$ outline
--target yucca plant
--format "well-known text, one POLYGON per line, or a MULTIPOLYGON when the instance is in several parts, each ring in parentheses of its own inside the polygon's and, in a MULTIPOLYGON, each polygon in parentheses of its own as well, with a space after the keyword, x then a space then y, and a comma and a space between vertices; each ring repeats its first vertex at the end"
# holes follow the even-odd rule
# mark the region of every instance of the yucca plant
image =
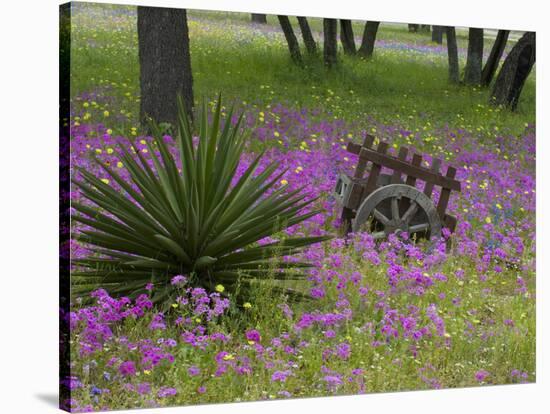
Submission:
POLYGON ((221 125, 221 98, 217 104, 209 124, 206 102, 202 104, 202 110, 197 120, 198 144, 194 145, 191 125, 180 98, 177 131, 175 139, 182 169, 162 136, 157 125, 151 124, 154 142, 147 143, 152 166, 134 144, 130 143, 134 151, 129 151, 125 145, 119 144, 118 155, 131 177, 126 181, 111 167, 96 157, 95 161, 123 191, 118 191, 83 168, 78 168, 82 179, 72 181, 91 204, 74 202, 72 206, 79 212, 72 218, 86 226, 76 237, 94 252, 87 258, 75 261, 78 270, 73 273, 73 293, 82 294, 98 287, 106 288, 111 294, 133 296, 143 292, 147 283, 154 282, 153 302, 167 302, 171 299, 170 279, 174 274, 188 274, 192 283, 211 291, 221 284, 229 292, 237 290, 242 294, 254 283, 263 278, 287 279, 301 277, 300 269, 311 265, 304 262, 273 260, 282 256, 293 255, 309 245, 326 240, 328 236, 284 238, 262 246, 255 243, 318 214, 319 210, 302 213, 314 201, 301 194, 301 189, 289 191, 286 185, 276 188, 283 174, 276 162, 257 172, 263 153, 259 154, 239 178, 235 178, 246 139, 241 129, 242 113, 233 127, 231 121, 234 109, 228 111, 225 124, 221 125))

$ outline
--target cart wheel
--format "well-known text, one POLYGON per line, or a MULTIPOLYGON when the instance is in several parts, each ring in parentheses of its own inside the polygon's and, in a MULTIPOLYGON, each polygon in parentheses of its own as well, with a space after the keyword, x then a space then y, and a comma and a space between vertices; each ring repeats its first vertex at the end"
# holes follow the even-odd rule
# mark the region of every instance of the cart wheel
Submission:
POLYGON ((363 201, 358 210, 353 225, 353 232, 365 231, 372 231, 373 239, 382 239, 397 231, 406 232, 412 237, 440 238, 441 234, 442 223, 432 200, 422 192, 411 186, 404 184, 389 184, 374 191, 363 201))

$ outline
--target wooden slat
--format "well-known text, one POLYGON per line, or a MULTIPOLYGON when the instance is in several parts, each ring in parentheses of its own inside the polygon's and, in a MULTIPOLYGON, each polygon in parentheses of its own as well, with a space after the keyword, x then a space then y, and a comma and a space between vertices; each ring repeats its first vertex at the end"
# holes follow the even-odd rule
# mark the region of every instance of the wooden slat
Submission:
MULTIPOLYGON (((400 202, 400 214, 401 216, 406 212, 410 205, 410 201, 406 198, 402 198, 400 202)), ((421 164, 422 159, 422 155, 415 153, 414 152, 411 163, 414 166, 419 167, 421 164)), ((405 183, 410 186, 415 187, 416 183, 416 177, 409 175, 406 178, 405 183)))
POLYGON ((357 209, 359 206, 362 200, 362 195, 364 191, 364 185, 357 183, 352 183, 351 186, 350 193, 347 201, 346 206, 353 210, 357 209))
MULTIPOLYGON (((367 159, 359 158, 359 159, 354 175, 355 178, 363 178, 367 165, 368 161, 367 159)), ((374 136, 367 134, 363 143, 362 147, 371 149, 370 148, 372 147, 374 140, 374 136)))
MULTIPOLYGON (((434 173, 438 175, 439 175, 441 163, 441 159, 432 159, 432 164, 431 168, 434 173)), ((434 185, 434 183, 430 181, 427 181, 424 190, 424 194, 425 194, 429 197, 431 197, 433 191, 434 185)))
MULTIPOLYGON (((378 177, 382 169, 382 165, 373 161, 372 166, 370 171, 365 189, 365 194, 367 195, 374 191, 377 187, 378 177)), ((376 150, 379 155, 384 156, 385 152, 386 152, 388 147, 388 143, 384 142, 380 142, 376 150)), ((360 152, 360 157, 363 158, 363 151, 373 151, 364 147, 360 152)))
POLYGON ((351 153, 359 154, 361 158, 365 158, 376 164, 392 169, 397 169, 401 171, 405 174, 414 176, 418 179, 452 190, 460 191, 460 184, 457 180, 451 179, 442 175, 438 175, 426 168, 414 166, 404 161, 399 160, 396 158, 378 152, 371 149, 363 148, 357 144, 349 143, 347 149, 351 153))
POLYGON ((457 219, 453 216, 445 214, 443 221, 444 222, 444 226, 450 230, 452 232, 454 232, 457 223, 457 219))
POLYGON ((347 235, 351 230, 351 222, 354 216, 354 214, 353 210, 347 207, 343 207, 341 216, 342 228, 342 235, 347 235))
MULTIPOLYGON (((421 165, 422 159, 422 155, 415 153, 414 155, 413 153, 412 164, 413 166, 418 167, 421 165)), ((416 183, 416 177, 411 175, 408 175, 406 180, 406 184, 415 187, 416 183)))
MULTIPOLYGON (((441 192, 437 207, 437 210, 441 218, 444 219, 447 206, 449 201, 451 190, 443 188, 441 192)), ((456 174, 456 169, 450 165, 447 170, 446 177, 454 179, 456 174)))
MULTIPOLYGON (((408 154, 408 148, 406 147, 401 147, 398 154, 398 159, 405 162, 408 154)), ((394 172, 391 179, 391 183, 401 183, 401 171, 399 170, 394 170, 394 172)))
MULTIPOLYGON (((352 181, 348 199, 346 204, 346 208, 353 210, 357 209, 362 200, 362 196, 364 189, 364 185, 357 183, 353 182, 352 181)), ((364 176, 366 169, 367 165, 369 161, 366 159, 359 158, 354 174, 354 178, 360 179, 364 176)), ((374 140, 374 136, 367 134, 365 138, 363 143, 363 147, 367 148, 371 148, 373 144, 374 140)))

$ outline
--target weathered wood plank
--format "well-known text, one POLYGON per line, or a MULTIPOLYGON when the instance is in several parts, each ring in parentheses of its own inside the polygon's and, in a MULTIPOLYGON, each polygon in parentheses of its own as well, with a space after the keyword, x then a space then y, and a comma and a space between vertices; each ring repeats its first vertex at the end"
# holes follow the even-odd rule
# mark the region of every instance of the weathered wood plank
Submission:
MULTIPOLYGON (((398 155, 398 159, 405 162, 408 154, 408 148, 404 146, 400 148, 398 155)), ((391 183, 398 184, 396 183, 401 183, 401 171, 396 169, 393 174, 391 179, 391 183)))
MULTIPOLYGON (((432 164, 431 168, 433 172, 439 176, 441 163, 441 159, 434 158, 433 160, 432 158, 432 164)), ((429 197, 431 197, 433 191, 434 185, 434 183, 430 181, 427 181, 424 190, 424 194, 425 194, 429 197)))
MULTIPOLYGON (((365 172, 367 165, 368 161, 367 159, 359 158, 359 160, 355 170, 354 177, 357 178, 362 178, 365 172)), ((367 134, 363 143, 362 147, 367 148, 371 148, 373 144, 374 140, 374 136, 367 134)))
MULTIPOLYGON (((422 155, 415 153, 414 155, 413 153, 412 164, 413 166, 418 167, 421 165, 422 159, 422 155)), ((406 180, 406 184, 415 187, 416 183, 416 177, 412 175, 408 175, 406 180)))
POLYGON ((445 215, 443 221, 445 227, 447 228, 453 233, 456 227, 457 221, 457 219, 453 216, 446 214, 445 215))
POLYGON ((460 182, 442 175, 433 172, 426 168, 419 166, 414 166, 409 163, 371 149, 364 148, 360 145, 353 143, 348 143, 347 150, 352 153, 357 154, 362 158, 364 158, 376 164, 392 169, 399 170, 403 173, 433 184, 451 190, 460 191, 460 182))
MULTIPOLYGON (((378 178, 382 168, 382 164, 372 161, 372 165, 369 174, 366 186, 365 187, 365 194, 367 195, 374 191, 377 187, 378 178)), ((384 142, 380 142, 377 147, 376 153, 383 156, 388 148, 388 143, 384 142)), ((366 148, 362 148, 360 153, 360 157, 362 157, 363 151, 373 151, 366 148)))
MULTIPOLYGON (((441 218, 444 219, 451 192, 452 191, 446 188, 443 188, 441 192, 437 207, 437 210, 441 218)), ((456 174, 456 169, 450 165, 447 169, 446 177, 454 179, 456 174)))

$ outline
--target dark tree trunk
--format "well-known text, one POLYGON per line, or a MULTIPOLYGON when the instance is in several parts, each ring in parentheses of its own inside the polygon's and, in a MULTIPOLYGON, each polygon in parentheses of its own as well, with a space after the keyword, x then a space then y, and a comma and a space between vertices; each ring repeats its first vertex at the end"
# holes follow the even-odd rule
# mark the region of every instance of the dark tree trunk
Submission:
POLYGON ((343 48, 345 53, 349 55, 356 55, 356 49, 352 24, 351 20, 341 19, 340 22, 340 37, 343 48))
POLYGON ((419 30, 419 25, 417 24, 408 24, 408 31, 414 33, 418 32, 419 30))
POLYGON ((495 82, 491 95, 491 102, 496 105, 504 105, 514 110, 516 109, 521 92, 525 82, 535 62, 536 54, 536 37, 534 32, 526 32, 511 50, 504 62, 495 82))
POLYGON ((324 63, 329 69, 337 64, 337 19, 323 19, 324 43, 323 47, 324 63))
POLYGON ((459 84, 459 64, 457 47, 456 36, 455 28, 449 26, 445 28, 447 40, 448 57, 449 73, 449 81, 452 83, 459 84))
POLYGON ((303 63, 298 41, 295 35, 291 24, 289 20, 288 16, 279 15, 278 18, 287 42, 291 58, 295 64, 300 65, 303 63))
POLYGON ((438 44, 442 44, 443 40, 443 33, 444 27, 442 26, 432 26, 432 41, 438 44))
POLYGON ((475 28, 469 28, 469 37, 467 55, 467 59, 464 78, 465 83, 469 85, 479 85, 481 81, 481 77, 483 53, 483 29, 475 28))
POLYGON ((510 31, 508 30, 499 30, 488 59, 483 69, 481 77, 481 86, 488 86, 491 82, 498 67, 501 58, 505 48, 510 31))
POLYGON ((262 24, 266 24, 267 22, 267 18, 266 14, 256 14, 252 13, 251 16, 251 21, 255 23, 262 24))
POLYGON ((307 53, 314 56, 317 52, 317 48, 316 43, 314 39, 309 25, 306 17, 297 17, 302 35, 302 36, 307 53))
POLYGON ((366 58, 370 58, 373 54, 374 48, 377 32, 380 22, 372 21, 367 21, 365 25, 361 46, 360 47, 358 53, 366 58))
POLYGON ((191 65, 186 9, 174 9, 138 6, 137 20, 140 72, 141 102, 140 107, 140 116, 143 123, 149 117, 159 123, 163 122, 176 123, 178 114, 177 105, 177 97, 181 96, 189 115, 192 116, 193 98, 191 65))

